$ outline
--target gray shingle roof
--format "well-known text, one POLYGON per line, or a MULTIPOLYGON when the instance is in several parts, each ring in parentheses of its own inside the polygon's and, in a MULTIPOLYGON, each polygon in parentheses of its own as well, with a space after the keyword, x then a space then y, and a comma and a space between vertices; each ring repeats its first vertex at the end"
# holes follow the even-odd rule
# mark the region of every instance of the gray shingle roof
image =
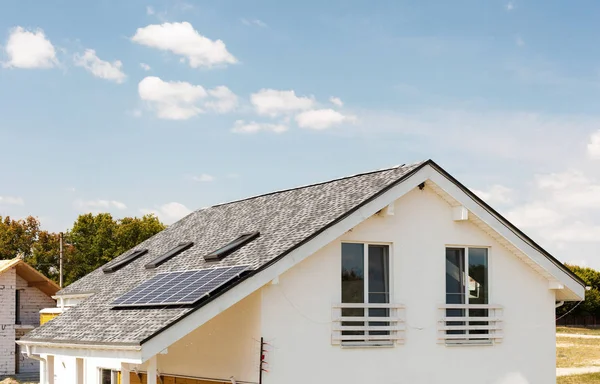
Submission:
MULTIPOLYGON (((133 249, 149 248, 149 252, 114 273, 106 274, 99 268, 62 290, 58 294, 68 294, 94 292, 93 296, 51 321, 27 334, 22 340, 79 343, 140 344, 196 308, 177 308, 112 310, 110 304, 118 297, 158 273, 229 265, 248 264, 255 270, 267 264, 334 223, 340 218, 397 182, 425 163, 417 163, 338 179, 318 184, 281 191, 202 209, 194 212, 142 243, 133 249), (203 256, 231 241, 241 234, 260 230, 260 237, 218 262, 205 262, 203 256), (143 265, 183 241, 194 241, 194 246, 153 270, 146 270, 143 265)), ((131 254, 132 249, 115 260, 131 254)))

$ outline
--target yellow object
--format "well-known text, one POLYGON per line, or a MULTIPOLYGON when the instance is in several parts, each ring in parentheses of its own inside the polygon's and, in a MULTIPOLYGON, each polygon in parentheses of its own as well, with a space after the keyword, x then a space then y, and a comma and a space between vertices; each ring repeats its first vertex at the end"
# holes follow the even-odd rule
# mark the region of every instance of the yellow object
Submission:
POLYGON ((61 308, 45 308, 40 311, 40 325, 42 325, 53 319, 59 315, 59 314, 63 312, 61 308))

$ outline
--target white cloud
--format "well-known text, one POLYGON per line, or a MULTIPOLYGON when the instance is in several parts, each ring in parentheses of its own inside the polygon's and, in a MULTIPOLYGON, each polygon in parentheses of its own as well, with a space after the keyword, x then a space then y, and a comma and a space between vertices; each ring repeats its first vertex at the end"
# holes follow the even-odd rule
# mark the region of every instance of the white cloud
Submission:
POLYGON ((237 120, 234 124, 232 131, 235 133, 246 133, 244 134, 257 133, 262 131, 269 132, 278 133, 282 133, 288 130, 287 126, 283 124, 263 123, 259 123, 254 121, 248 122, 243 121, 245 120, 237 120))
POLYGON ((518 47, 524 47, 526 44, 524 40, 519 36, 517 36, 515 42, 518 47))
POLYGON ((297 97, 294 90, 283 91, 271 89, 262 89, 250 96, 250 100, 256 111, 260 115, 266 115, 274 117, 284 114, 293 113, 298 111, 305 110, 312 108, 315 103, 314 99, 311 97, 297 97))
POLYGON ((504 205, 512 203, 513 199, 513 195, 514 191, 507 187, 500 185, 493 185, 487 191, 473 189, 472 191, 487 203, 491 205, 496 204, 502 204, 504 205))
POLYGON ((248 19, 242 18, 241 20, 244 25, 249 26, 257 26, 263 28, 267 28, 268 26, 267 24, 262 21, 258 19, 248 19))
POLYGON ((345 122, 353 122, 357 119, 353 116, 346 116, 339 112, 332 109, 321 109, 317 110, 311 110, 300 113, 295 118, 299 127, 317 130, 327 129, 335 125, 338 125, 345 122))
POLYGON ((30 31, 19 26, 12 29, 5 47, 6 53, 9 59, 4 65, 6 67, 23 68, 27 69, 36 68, 50 68, 58 65, 55 48, 45 35, 42 29, 30 31))
POLYGON ((208 95, 205 89, 199 85, 195 85, 185 82, 166 82, 157 77, 149 76, 140 81, 138 88, 138 92, 141 99, 148 102, 152 110, 156 113, 159 118, 177 120, 185 120, 197 115, 203 111, 197 106, 197 102, 208 95))
POLYGON ((144 63, 140 63, 140 67, 145 71, 147 71, 151 70, 151 68, 148 64, 144 63))
POLYGON ((506 10, 510 12, 510 11, 514 10, 515 6, 513 2, 508 2, 506 5, 506 10))
POLYGON ((236 95, 225 86, 219 86, 207 91, 204 87, 184 82, 164 81, 156 76, 149 76, 140 81, 138 88, 138 92, 141 100, 147 102, 150 109, 155 112, 158 117, 163 119, 180 120, 185 120, 193 117, 208 110, 218 113, 224 113, 232 111, 237 107, 238 99, 236 95))
POLYGON ((531 203, 516 208, 508 212, 507 216, 508 220, 518 227, 527 228, 538 228, 552 226, 561 223, 565 217, 554 209, 549 207, 542 203, 531 203))
POLYGON ((135 34, 131 39, 133 42, 165 51, 169 51, 186 59, 192 68, 205 67, 211 67, 216 65, 237 63, 237 59, 227 50, 225 44, 220 40, 212 40, 198 33, 189 22, 176 23, 168 23, 149 25, 142 28, 138 28, 135 34))
POLYGON ((83 200, 79 199, 74 202, 74 207, 80 211, 85 212, 90 212, 94 213, 106 211, 112 209, 110 208, 115 208, 119 210, 123 210, 127 208, 125 204, 121 202, 113 200, 101 200, 103 199, 95 200, 83 200))
POLYGON ((86 49, 83 55, 78 54, 74 55, 74 62, 76 66, 79 66, 84 68, 94 76, 103 79, 116 82, 117 83, 121 83, 125 80, 126 76, 122 69, 122 62, 118 60, 111 62, 101 60, 96 54, 95 50, 91 49, 86 49))
POLYGON ((215 177, 209 174, 200 174, 200 175, 192 177, 192 180, 200 182, 211 182, 215 180, 215 177))
POLYGON ((578 221, 577 221, 568 225, 563 225, 550 231, 548 237, 551 237, 554 241, 575 242, 600 242, 600 226, 596 225, 591 225, 578 221))
POLYGON ((225 86, 218 86, 213 89, 208 91, 208 94, 214 98, 214 101, 209 101, 204 104, 205 108, 212 110, 218 113, 226 113, 232 111, 237 107, 238 103, 238 96, 225 86))
POLYGON ((20 197, 12 196, 0 196, 0 205, 24 205, 24 199, 20 197))
POLYGON ((153 209, 140 209, 141 214, 154 214, 162 221, 167 224, 171 224, 176 221, 186 216, 192 212, 192 211, 182 204, 177 202, 171 202, 153 209))
POLYGON ((154 15, 155 13, 155 11, 153 7, 151 6, 147 6, 146 9, 146 14, 149 15, 154 15))
POLYGON ((600 130, 599 130, 591 134, 589 143, 587 145, 587 151, 588 157, 595 160, 600 159, 600 130))
POLYGON ((337 97, 333 97, 333 96, 329 98, 329 101, 333 104, 339 107, 342 107, 343 105, 343 103, 341 99, 337 97))

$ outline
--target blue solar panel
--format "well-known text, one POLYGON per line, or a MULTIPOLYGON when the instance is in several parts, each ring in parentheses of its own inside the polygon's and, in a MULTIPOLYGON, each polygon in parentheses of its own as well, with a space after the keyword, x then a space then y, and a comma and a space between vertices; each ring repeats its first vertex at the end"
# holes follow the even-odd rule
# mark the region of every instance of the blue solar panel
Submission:
POLYGON ((239 275, 250 268, 247 264, 242 266, 224 267, 209 269, 164 273, 159 274, 139 285, 135 288, 115 300, 112 304, 115 307, 130 307, 176 305, 192 305, 201 299, 235 278, 241 276, 239 275))

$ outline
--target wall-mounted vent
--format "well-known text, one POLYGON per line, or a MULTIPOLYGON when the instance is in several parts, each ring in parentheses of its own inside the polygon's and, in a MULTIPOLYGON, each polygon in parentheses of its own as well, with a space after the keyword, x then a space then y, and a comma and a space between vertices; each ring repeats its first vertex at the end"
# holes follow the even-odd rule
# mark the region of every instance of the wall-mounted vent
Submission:
POLYGON ((258 232, 249 233, 243 234, 223 247, 216 250, 204 256, 205 261, 216 261, 221 260, 227 256, 248 243, 257 238, 261 234, 258 232))
POLYGON ((171 249, 164 254, 158 257, 145 265, 145 269, 152 269, 157 267, 175 256, 192 247, 195 244, 192 242, 185 242, 179 244, 175 247, 171 249))
POLYGON ((139 249, 141 250, 136 250, 127 256, 121 259, 102 268, 103 273, 111 273, 116 271, 120 269, 129 263, 148 252, 148 249, 139 249))

